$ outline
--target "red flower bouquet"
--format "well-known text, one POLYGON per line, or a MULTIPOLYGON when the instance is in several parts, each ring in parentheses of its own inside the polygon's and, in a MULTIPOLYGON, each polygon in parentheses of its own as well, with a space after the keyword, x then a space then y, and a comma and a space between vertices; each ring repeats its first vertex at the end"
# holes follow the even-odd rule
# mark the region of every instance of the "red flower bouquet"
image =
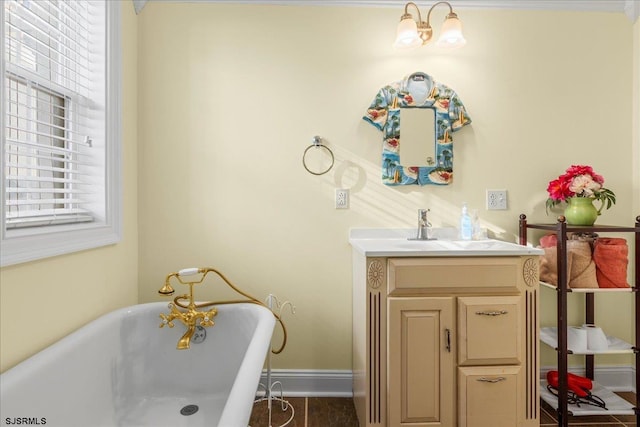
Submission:
POLYGON ((604 187, 604 178, 593 171, 592 167, 583 165, 572 165, 565 173, 554 180, 550 181, 547 189, 549 196, 546 202, 547 211, 550 208, 572 197, 583 197, 601 201, 603 205, 608 209, 616 202, 615 194, 610 190, 604 187))

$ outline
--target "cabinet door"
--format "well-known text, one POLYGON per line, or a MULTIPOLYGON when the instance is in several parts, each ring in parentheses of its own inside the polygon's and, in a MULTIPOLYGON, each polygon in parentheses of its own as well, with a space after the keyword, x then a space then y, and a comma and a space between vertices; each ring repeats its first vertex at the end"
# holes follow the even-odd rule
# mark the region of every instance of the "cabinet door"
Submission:
POLYGON ((459 385, 458 396, 460 427, 514 427, 519 425, 522 397, 521 366, 508 366, 506 367, 467 367, 459 368, 459 385))
POLYGON ((388 427, 410 426, 414 427, 433 426, 451 427, 455 426, 454 398, 454 366, 455 338, 453 334, 454 318, 454 298, 416 297, 414 298, 388 298, 388 407, 388 427))

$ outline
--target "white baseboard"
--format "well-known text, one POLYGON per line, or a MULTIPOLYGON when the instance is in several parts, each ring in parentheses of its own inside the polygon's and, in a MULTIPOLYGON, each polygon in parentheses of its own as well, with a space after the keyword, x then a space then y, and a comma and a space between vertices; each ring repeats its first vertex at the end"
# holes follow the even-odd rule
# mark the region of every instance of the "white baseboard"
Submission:
MULTIPOLYGON (((280 382, 281 388, 277 386, 271 390, 274 395, 278 395, 282 388, 283 395, 289 397, 352 397, 352 370, 302 370, 274 369, 271 373, 271 383, 280 382)), ((595 371, 595 378, 597 382, 614 391, 636 391, 635 376, 636 368, 632 366, 596 366, 595 371)), ((554 366, 541 367, 541 378, 545 378, 548 371, 556 369, 554 366)), ((584 368, 569 368, 570 372, 580 375, 584 375, 584 368)), ((260 381, 262 385, 267 385, 267 374, 264 370, 260 381)), ((259 394, 264 394, 264 387, 259 387, 259 394)))
MULTIPOLYGON (((352 370, 302 370, 272 369, 271 374, 271 383, 280 382, 282 386, 283 395, 289 397, 352 397, 352 370)), ((267 384, 267 372, 263 371, 260 382, 263 386, 267 384)), ((271 393, 277 396, 280 392, 280 387, 274 387, 271 393)), ((258 390, 261 395, 265 393, 262 385, 258 390)))
MULTIPOLYGON (((634 366, 596 366, 594 369, 594 373, 595 381, 604 386, 614 391, 636 391, 635 377, 636 369, 634 366)), ((548 371, 558 369, 554 366, 547 366, 545 367, 541 367, 541 378, 545 378, 548 371)), ((579 375, 584 375, 584 367, 570 367, 569 372, 579 375)))

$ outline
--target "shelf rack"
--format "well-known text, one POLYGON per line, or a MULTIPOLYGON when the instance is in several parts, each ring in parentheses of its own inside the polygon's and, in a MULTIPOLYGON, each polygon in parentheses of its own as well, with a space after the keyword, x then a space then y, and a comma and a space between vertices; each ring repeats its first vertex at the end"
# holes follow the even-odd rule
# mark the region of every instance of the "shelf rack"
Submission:
MULTIPOLYGON (((558 287, 541 282, 541 285, 555 289, 557 294, 557 319, 554 338, 545 338, 541 341, 557 350, 557 369, 559 373, 558 396, 554 396, 546 391, 546 381, 541 383, 541 398, 557 408, 558 426, 567 427, 569 415, 592 415, 596 413, 603 414, 636 415, 636 423, 640 424, 640 409, 619 398, 613 393, 594 382, 594 395, 599 393, 605 395, 609 409, 605 411, 589 408, 585 410, 568 403, 567 373, 568 369, 568 354, 575 354, 567 347, 567 294, 580 292, 585 294, 585 323, 595 324, 595 295, 599 293, 616 292, 628 292, 635 295, 635 344, 623 349, 616 348, 596 354, 635 353, 636 368, 640 366, 640 321, 638 315, 640 311, 640 277, 637 270, 640 265, 640 216, 635 217, 635 227, 601 225, 587 226, 572 226, 567 224, 564 217, 560 216, 556 224, 529 224, 525 214, 519 216, 519 244, 527 245, 527 229, 536 229, 555 233, 557 237, 557 253, 558 287), (635 272, 635 285, 627 289, 572 289, 568 287, 567 260, 567 233, 578 233, 576 232, 629 233, 635 233, 635 260, 631 265, 635 272)), ((594 362, 595 352, 579 353, 584 354, 586 376, 593 380, 594 376, 594 362)), ((640 383, 640 370, 636 369, 636 388, 640 383)))

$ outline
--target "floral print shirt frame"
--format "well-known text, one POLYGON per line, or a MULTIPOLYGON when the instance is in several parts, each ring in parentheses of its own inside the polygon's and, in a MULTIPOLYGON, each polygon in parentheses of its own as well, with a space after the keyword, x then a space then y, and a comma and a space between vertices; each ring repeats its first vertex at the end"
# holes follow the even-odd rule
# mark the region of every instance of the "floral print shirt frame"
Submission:
POLYGON ((383 132, 382 171, 383 184, 390 185, 430 184, 437 185, 446 185, 451 183, 453 178, 453 144, 452 133, 471 123, 471 119, 456 92, 447 86, 435 81, 426 73, 416 72, 399 81, 387 85, 380 89, 363 118, 383 132), (400 147, 401 128, 400 121, 400 108, 432 108, 435 112, 435 146, 435 159, 425 159, 426 166, 401 166, 400 147))

